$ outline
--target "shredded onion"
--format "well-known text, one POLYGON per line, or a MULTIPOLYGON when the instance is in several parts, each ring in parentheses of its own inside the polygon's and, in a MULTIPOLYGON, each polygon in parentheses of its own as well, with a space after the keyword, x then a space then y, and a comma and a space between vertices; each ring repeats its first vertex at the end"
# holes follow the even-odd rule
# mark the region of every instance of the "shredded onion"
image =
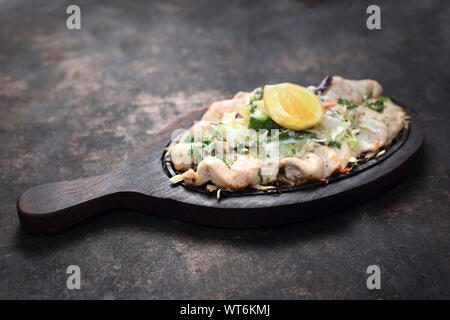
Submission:
POLYGON ((182 174, 178 174, 174 176, 169 179, 169 181, 173 184, 175 184, 179 182, 183 181, 183 179, 182 174))

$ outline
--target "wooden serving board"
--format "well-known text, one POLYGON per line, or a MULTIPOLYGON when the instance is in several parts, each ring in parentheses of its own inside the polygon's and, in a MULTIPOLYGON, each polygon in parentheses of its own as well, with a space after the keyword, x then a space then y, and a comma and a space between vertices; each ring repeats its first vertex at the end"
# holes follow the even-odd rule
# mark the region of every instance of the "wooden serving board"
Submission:
POLYGON ((405 107, 410 118, 408 133, 401 141, 401 145, 392 145, 393 150, 383 159, 373 159, 375 165, 366 164, 367 168, 339 179, 331 179, 331 183, 314 184, 295 191, 274 194, 246 193, 226 194, 218 201, 215 193, 209 194, 190 189, 182 185, 172 186, 168 180, 168 170, 163 167, 163 154, 172 134, 175 129, 190 127, 194 121, 199 120, 207 107, 197 109, 168 126, 151 140, 149 147, 144 151, 133 156, 119 169, 103 175, 36 186, 23 193, 18 200, 17 209, 21 225, 29 233, 54 233, 62 231, 90 217, 112 209, 127 208, 163 217, 172 218, 203 225, 219 227, 248 228, 284 224, 301 221, 325 215, 376 196, 391 186, 408 172, 414 155, 419 151, 424 139, 424 131, 422 121, 414 110, 405 107))

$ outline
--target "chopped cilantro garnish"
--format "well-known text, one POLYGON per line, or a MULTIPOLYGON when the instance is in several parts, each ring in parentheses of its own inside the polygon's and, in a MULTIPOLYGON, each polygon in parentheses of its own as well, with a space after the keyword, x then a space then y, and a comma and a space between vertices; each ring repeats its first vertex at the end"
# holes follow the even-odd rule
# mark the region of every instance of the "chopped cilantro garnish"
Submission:
POLYGON ((191 150, 191 155, 193 155, 194 159, 194 163, 198 164, 199 163, 203 160, 203 148, 195 144, 192 144, 191 147, 190 152, 191 150))
POLYGON ((296 137, 302 138, 309 138, 314 139, 312 138, 317 138, 317 134, 315 132, 307 130, 304 130, 300 131, 296 131, 295 133, 296 137))
POLYGON ((341 149, 341 142, 337 141, 329 141, 328 146, 331 147, 338 147, 336 148, 341 149))
POLYGON ((285 143, 279 145, 279 152, 282 157, 288 157, 296 154, 296 152, 297 152, 294 144, 292 143, 283 144, 285 143))
POLYGON ((261 168, 259 168, 258 171, 258 175, 260 179, 260 183, 264 182, 263 181, 263 178, 261 172, 261 168))
POLYGON ((251 113, 253 113, 255 110, 255 104, 253 104, 257 101, 260 101, 262 98, 263 93, 262 92, 262 88, 258 88, 258 89, 255 96, 250 99, 248 104, 247 105, 251 107, 250 112, 251 113))
POLYGON ((282 141, 290 139, 294 139, 296 140, 309 138, 312 139, 317 138, 317 134, 315 132, 307 130, 298 131, 286 130, 288 131, 281 132, 278 136, 279 141, 282 141))
POLYGON ((338 98, 338 103, 342 105, 345 105, 348 110, 352 110, 358 107, 358 105, 353 103, 350 103, 352 102, 346 99, 338 98))
POLYGON ((349 100, 341 98, 338 98, 337 100, 339 104, 344 105, 350 104, 351 102, 349 100))
POLYGON ((358 139, 355 137, 346 137, 345 136, 344 141, 348 143, 351 149, 356 150, 358 147, 358 139))
POLYGON ((385 99, 384 97, 380 97, 374 102, 369 103, 364 106, 367 107, 379 113, 383 113, 385 107, 384 103, 385 99))
POLYGON ((252 103, 261 99, 260 98, 255 96, 256 97, 252 97, 250 100, 250 104, 254 104, 252 103))
MULTIPOLYGON (((373 102, 368 102, 365 106, 379 113, 381 113, 383 112, 385 107, 384 102, 386 102, 390 99, 389 98, 381 96, 380 96, 373 102)), ((365 95, 365 98, 368 100, 374 99, 372 93, 369 93, 365 95)))
POLYGON ((193 143, 194 141, 194 137, 190 136, 187 136, 184 141, 184 143, 193 143))

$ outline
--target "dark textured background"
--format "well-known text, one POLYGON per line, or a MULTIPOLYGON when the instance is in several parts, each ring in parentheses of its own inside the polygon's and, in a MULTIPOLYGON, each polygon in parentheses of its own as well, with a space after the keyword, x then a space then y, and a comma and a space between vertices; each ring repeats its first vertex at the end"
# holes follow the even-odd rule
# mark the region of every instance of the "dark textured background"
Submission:
POLYGON ((450 298, 449 133, 449 95, 450 11, 447 1, 377 1, 382 10, 382 31, 369 31, 365 27, 367 1, 148 1, 49 1, 1 0, 0 9, 0 298, 305 298, 450 298), (289 81, 306 85, 319 82, 327 72, 353 78, 373 78, 381 82, 387 95, 392 95, 420 112, 426 126, 426 142, 412 174, 395 187, 376 199, 336 215, 302 224, 255 230, 227 230, 202 227, 127 211, 110 212, 55 236, 30 236, 20 229, 15 207, 19 194, 34 185, 106 172, 120 165, 128 154, 143 147, 150 136, 187 110, 262 84, 289 81), (82 12, 82 31, 68 31, 65 26, 65 7, 74 2, 80 5, 82 12), (366 287, 366 267, 376 263, 382 268, 382 291, 369 291, 366 287), (67 291, 65 268, 71 264, 79 264, 82 274, 82 290, 67 291))

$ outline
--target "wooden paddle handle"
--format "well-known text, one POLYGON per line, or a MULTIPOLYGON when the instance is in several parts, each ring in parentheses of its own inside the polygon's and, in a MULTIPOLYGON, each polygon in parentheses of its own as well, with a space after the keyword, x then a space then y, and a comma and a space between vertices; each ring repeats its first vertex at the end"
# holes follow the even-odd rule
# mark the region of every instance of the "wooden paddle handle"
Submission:
POLYGON ((107 210, 122 207, 123 203, 126 199, 127 187, 127 176, 120 172, 80 179, 46 184, 34 187, 28 190, 22 194, 17 203, 17 210, 22 227, 28 232, 33 233, 53 233, 66 229, 87 218, 107 210))
POLYGON ((165 184, 170 185, 162 169, 161 158, 164 147, 174 130, 191 125, 193 121, 200 118, 207 108, 206 106, 194 110, 175 121, 150 139, 148 144, 141 152, 131 155, 121 168, 114 172, 94 177, 47 184, 31 188, 21 195, 17 203, 17 209, 20 222, 24 230, 31 233, 54 233, 62 231, 85 219, 110 209, 125 208, 147 212, 151 212, 157 215, 165 216, 171 210, 166 208, 169 201, 165 199, 168 193, 166 188, 159 187, 155 181, 162 177, 165 184))

